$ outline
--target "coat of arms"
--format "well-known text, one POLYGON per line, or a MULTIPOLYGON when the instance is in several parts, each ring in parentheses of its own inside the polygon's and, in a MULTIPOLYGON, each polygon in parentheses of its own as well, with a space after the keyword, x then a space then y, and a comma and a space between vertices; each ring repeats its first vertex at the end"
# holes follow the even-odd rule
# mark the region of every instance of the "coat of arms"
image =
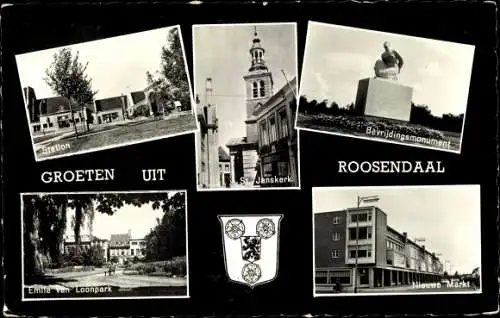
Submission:
POLYGON ((229 278, 233 281, 246 284, 252 288, 257 285, 272 281, 277 276, 278 264, 278 255, 279 223, 283 215, 270 215, 268 216, 219 216, 221 222, 223 235, 223 242, 226 270, 229 278))

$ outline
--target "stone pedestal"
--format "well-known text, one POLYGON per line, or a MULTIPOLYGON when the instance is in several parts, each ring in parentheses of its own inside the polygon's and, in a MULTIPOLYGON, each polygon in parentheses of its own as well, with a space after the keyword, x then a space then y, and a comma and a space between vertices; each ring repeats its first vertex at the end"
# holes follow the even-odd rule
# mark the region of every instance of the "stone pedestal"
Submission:
POLYGON ((393 80, 377 78, 366 78, 359 81, 355 105, 355 109, 358 114, 406 121, 410 121, 411 105, 413 92, 413 88, 408 86, 403 85, 393 80))

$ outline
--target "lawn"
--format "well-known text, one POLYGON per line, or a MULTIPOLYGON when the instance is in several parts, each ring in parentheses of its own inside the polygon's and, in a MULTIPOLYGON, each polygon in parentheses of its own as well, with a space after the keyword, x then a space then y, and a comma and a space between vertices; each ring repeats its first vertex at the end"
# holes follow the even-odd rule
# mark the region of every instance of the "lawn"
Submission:
POLYGON ((194 115, 190 114, 161 120, 141 122, 135 122, 113 126, 101 127, 97 127, 88 132, 83 135, 79 135, 78 138, 71 136, 49 143, 41 147, 37 151, 37 158, 45 158, 66 154, 71 154, 89 150, 96 150, 104 147, 124 145, 134 142, 144 141, 154 138, 166 137, 188 131, 196 130, 196 120, 194 115))
POLYGON ((453 151, 459 151, 461 133, 446 132, 433 129, 419 125, 389 119, 366 116, 334 116, 321 114, 315 115, 299 113, 297 119, 297 127, 322 132, 326 132, 343 135, 348 135, 356 137, 370 138, 379 141, 390 141, 403 144, 424 146, 432 148, 453 151), (377 135, 367 134, 369 128, 373 131, 388 133, 386 135, 377 135), (426 140, 434 139, 439 144, 428 144, 426 140), (406 138, 396 138, 396 132, 409 137, 406 138), (416 138, 410 141, 410 136, 416 138), (389 135, 389 132, 394 132, 394 134, 389 135))

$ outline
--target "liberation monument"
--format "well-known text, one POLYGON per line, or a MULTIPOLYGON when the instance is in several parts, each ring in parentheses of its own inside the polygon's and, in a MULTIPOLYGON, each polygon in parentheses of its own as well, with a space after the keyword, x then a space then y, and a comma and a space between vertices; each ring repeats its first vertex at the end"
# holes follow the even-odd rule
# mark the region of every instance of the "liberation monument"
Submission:
POLYGON ((355 110, 358 114, 406 121, 410 121, 411 104, 413 92, 413 88, 399 83, 398 78, 404 63, 401 56, 396 50, 392 49, 389 42, 384 42, 384 51, 374 65, 375 77, 362 79, 359 81, 355 105, 355 110))

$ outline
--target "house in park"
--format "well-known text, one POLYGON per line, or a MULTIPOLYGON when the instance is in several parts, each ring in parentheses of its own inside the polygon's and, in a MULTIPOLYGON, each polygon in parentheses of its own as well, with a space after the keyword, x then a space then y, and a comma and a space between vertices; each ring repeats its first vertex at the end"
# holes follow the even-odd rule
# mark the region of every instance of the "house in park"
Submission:
POLYGON ((105 262, 107 262, 109 258, 108 255, 108 239, 101 239, 97 237, 91 235, 85 234, 87 235, 81 235, 79 244, 76 243, 75 236, 70 236, 68 235, 64 237, 63 246, 63 250, 65 254, 69 254, 74 252, 74 250, 78 247, 79 251, 82 252, 87 250, 91 247, 96 246, 100 246, 105 262))
POLYGON ((109 260, 117 259, 119 264, 122 264, 126 261, 130 261, 136 257, 140 259, 145 257, 145 239, 133 239, 131 235, 131 231, 129 229, 128 233, 120 234, 111 234, 108 246, 109 250, 109 260))
POLYGON ((83 131, 87 130, 87 118, 92 117, 93 105, 78 106, 73 101, 71 104, 67 98, 59 96, 37 99, 34 89, 30 87, 23 88, 24 97, 31 129, 34 136, 43 135, 69 131, 74 129, 73 120, 76 125, 78 130, 83 131))
POLYGON ((387 225, 387 214, 376 206, 366 206, 368 207, 350 208, 338 211, 314 213, 315 286, 315 291, 332 291, 334 284, 339 283, 352 290, 355 284, 357 288, 371 288, 409 285, 423 283, 433 283, 440 282, 444 275, 443 265, 437 255, 431 251, 411 240, 406 232, 400 232, 387 225))
POLYGON ((129 117, 128 115, 132 106, 129 101, 126 95, 122 95, 103 99, 95 100, 94 104, 96 117, 95 124, 101 124, 108 123, 119 122, 123 121, 129 117))

